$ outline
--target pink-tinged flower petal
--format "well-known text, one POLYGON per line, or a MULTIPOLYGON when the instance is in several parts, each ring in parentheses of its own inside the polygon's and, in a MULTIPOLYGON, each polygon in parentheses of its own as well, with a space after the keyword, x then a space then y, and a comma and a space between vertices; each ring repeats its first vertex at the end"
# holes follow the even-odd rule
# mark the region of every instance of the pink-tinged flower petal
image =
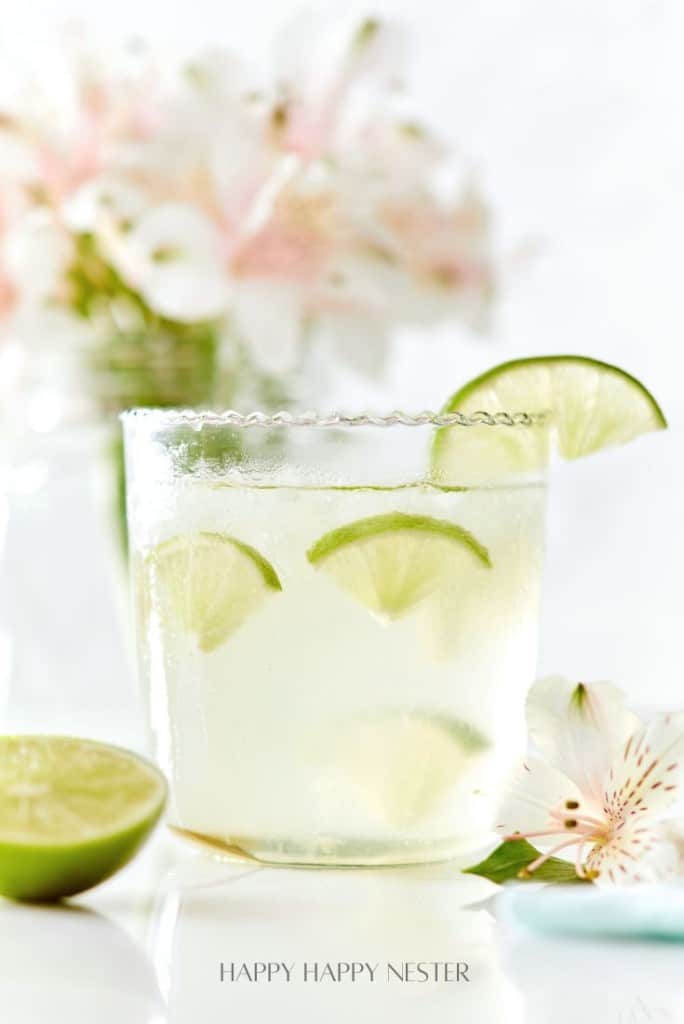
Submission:
POLYGON ((559 770, 572 779, 582 793, 585 801, 590 800, 597 808, 602 806, 604 782, 612 761, 629 736, 639 724, 638 718, 626 709, 622 692, 610 683, 576 684, 560 677, 549 677, 536 682, 530 692, 527 704, 527 719, 530 736, 538 752, 559 770))
POLYGON ((305 233, 271 224, 244 241, 236 252, 232 264, 235 275, 241 278, 247 278, 251 276, 303 280, 310 278, 317 273, 321 262, 320 247, 315 238, 308 237, 305 233))
POLYGON ((18 289, 12 280, 4 274, 0 266, 0 323, 7 318, 16 305, 18 297, 18 289))
POLYGON ((477 328, 486 324, 486 312, 491 302, 494 284, 490 251, 489 213, 472 187, 456 201, 444 202, 436 200, 425 188, 416 187, 403 195, 389 179, 385 194, 377 199, 376 231, 380 228, 383 247, 402 270, 420 301, 414 302, 419 319, 436 319, 456 313, 477 328))
POLYGON ((630 822, 644 817, 659 818, 681 797, 684 780, 684 715, 659 715, 629 737, 604 778, 603 804, 605 813, 612 818, 630 822))
POLYGON ((235 276, 244 279, 251 277, 269 277, 288 281, 315 282, 329 258, 331 251, 340 243, 337 234, 337 213, 334 198, 328 192, 299 190, 294 183, 286 186, 270 198, 264 197, 268 209, 258 218, 258 227, 235 241, 231 256, 231 267, 235 276))
MULTIPOLYGON (((543 847, 558 843, 558 834, 562 832, 562 825, 552 819, 551 812, 554 808, 563 807, 568 801, 578 806, 585 800, 577 786, 564 774, 539 758, 529 757, 515 775, 505 799, 498 811, 496 829, 501 835, 511 835, 518 832, 527 834, 550 831, 549 837, 534 837, 535 844, 543 847)), ((568 817, 573 816, 569 810, 568 817)))
POLYGON ((662 825, 656 822, 642 822, 637 817, 632 824, 628 823, 602 845, 596 845, 586 858, 586 868, 598 886, 625 885, 659 881, 675 876, 679 868, 679 859, 676 845, 670 841, 662 825))
POLYGON ((348 28, 342 24, 321 23, 319 19, 304 16, 287 26, 279 41, 281 79, 285 98, 285 122, 282 141, 284 146, 307 159, 312 159, 334 150, 336 141, 344 132, 348 120, 365 121, 368 116, 367 108, 374 105, 372 89, 384 89, 396 83, 405 61, 405 36, 395 25, 369 18, 348 28), (359 96, 365 89, 372 97, 359 96))

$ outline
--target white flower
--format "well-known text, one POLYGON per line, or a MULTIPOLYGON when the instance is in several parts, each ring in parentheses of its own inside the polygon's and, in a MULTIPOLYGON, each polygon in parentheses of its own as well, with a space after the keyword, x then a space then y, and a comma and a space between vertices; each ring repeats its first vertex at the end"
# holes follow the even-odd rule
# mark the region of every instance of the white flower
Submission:
POLYGON ((684 716, 661 714, 644 726, 625 707, 620 691, 606 683, 576 685, 558 677, 538 681, 528 697, 528 722, 532 741, 541 755, 527 759, 502 810, 499 828, 510 839, 528 838, 540 841, 541 847, 552 846, 525 870, 529 876, 551 856, 575 848, 575 863, 578 875, 596 880, 600 884, 621 884, 653 880, 677 873, 679 861, 674 822, 670 818, 684 779, 684 716))
POLYGON ((387 92, 397 85, 405 63, 406 34, 398 25, 370 18, 360 22, 345 19, 332 21, 304 12, 287 23, 276 42, 276 64, 285 102, 286 120, 284 128, 284 142, 286 147, 309 159, 325 154, 358 141, 358 134, 376 105, 382 106, 387 92))
POLYGON ((25 214, 8 229, 3 248, 4 265, 9 276, 19 291, 18 304, 22 306, 41 306, 58 296, 64 273, 72 254, 72 240, 56 221, 49 211, 39 209, 25 214))
POLYGON ((143 190, 128 182, 121 175, 99 175, 78 188, 62 205, 62 214, 65 225, 76 233, 97 231, 103 224, 114 226, 118 229, 127 227, 143 214, 147 204, 143 190))
POLYGON ((164 317, 183 322, 193 322, 217 318, 225 312, 231 295, 223 262, 220 236, 209 218, 189 205, 177 203, 166 203, 158 206, 145 213, 131 230, 122 233, 113 228, 108 235, 103 231, 102 238, 110 258, 129 285, 140 292, 153 310, 164 317))

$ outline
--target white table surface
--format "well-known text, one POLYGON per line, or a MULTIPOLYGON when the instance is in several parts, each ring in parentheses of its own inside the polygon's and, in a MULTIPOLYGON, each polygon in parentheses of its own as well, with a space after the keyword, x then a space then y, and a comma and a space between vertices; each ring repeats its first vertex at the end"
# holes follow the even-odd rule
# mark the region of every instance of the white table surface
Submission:
POLYGON ((30 907, 0 902, 0 1019, 8 1024, 220 1024, 227 1022, 351 1022, 379 1021, 463 1024, 576 1024, 625 1024, 684 1021, 684 948, 678 944, 573 940, 538 936, 497 920, 496 887, 482 879, 460 875, 453 865, 387 870, 299 870, 217 862, 160 832, 134 864, 109 883, 64 907, 30 907), (417 962, 467 962, 469 981, 408 983, 387 979, 387 963, 417 962), (302 981, 304 963, 377 962, 374 982, 365 973, 354 982, 302 981), (273 980, 220 982, 220 965, 259 962, 292 963, 292 981, 274 975, 273 980))

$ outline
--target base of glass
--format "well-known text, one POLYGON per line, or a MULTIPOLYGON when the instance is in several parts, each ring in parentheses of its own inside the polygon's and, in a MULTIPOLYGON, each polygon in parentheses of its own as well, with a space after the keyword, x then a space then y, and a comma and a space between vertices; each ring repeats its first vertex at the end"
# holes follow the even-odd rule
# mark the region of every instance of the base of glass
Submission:
POLYGON ((176 835, 202 845, 215 856, 227 859, 239 859, 268 864, 313 867, 374 867, 407 866, 453 860, 483 847, 484 840, 481 835, 456 838, 388 840, 346 839, 318 836, 300 840, 234 836, 226 839, 169 825, 170 830, 176 835))

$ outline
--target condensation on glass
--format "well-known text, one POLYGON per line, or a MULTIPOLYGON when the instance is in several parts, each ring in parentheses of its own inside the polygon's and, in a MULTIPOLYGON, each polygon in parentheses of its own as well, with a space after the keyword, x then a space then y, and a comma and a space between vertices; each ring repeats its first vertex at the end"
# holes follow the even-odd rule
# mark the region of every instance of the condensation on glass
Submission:
POLYGON ((530 436, 540 425, 524 414, 345 416, 271 416, 138 410, 124 416, 132 574, 139 659, 156 753, 171 782, 170 826, 221 850, 267 861, 312 864, 395 864, 433 861, 468 853, 489 839, 498 800, 525 743, 524 702, 535 671, 545 503, 545 475, 539 472, 488 480, 467 461, 439 462, 446 431, 476 431, 481 438, 530 436))

